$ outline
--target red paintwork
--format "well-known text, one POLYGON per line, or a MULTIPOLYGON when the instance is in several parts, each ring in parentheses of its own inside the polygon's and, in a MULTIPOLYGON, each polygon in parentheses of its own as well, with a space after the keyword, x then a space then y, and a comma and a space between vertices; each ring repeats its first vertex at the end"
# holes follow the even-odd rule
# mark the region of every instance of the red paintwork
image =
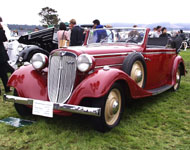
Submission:
POLYGON ((10 86, 13 86, 17 91, 19 96, 29 98, 45 100, 48 100, 47 89, 47 71, 37 72, 39 71, 34 70, 34 69, 31 64, 28 66, 23 66, 21 67, 12 74, 8 82, 9 87, 10 86))
MULTIPOLYGON (((54 50, 52 53, 55 51, 63 51, 61 50, 69 51, 74 53, 78 56, 83 53, 91 54, 94 58, 94 62, 95 68, 93 73, 89 74, 85 74, 78 72, 77 73, 76 81, 74 89, 70 98, 67 102, 68 104, 79 105, 82 99, 87 98, 98 98, 103 96, 107 93, 115 81, 121 80, 129 86, 131 97, 135 99, 150 96, 153 94, 147 90, 155 89, 167 84, 174 85, 176 81, 175 74, 177 70, 177 67, 179 64, 184 65, 183 61, 181 57, 177 55, 175 49, 156 49, 146 48, 146 44, 148 36, 149 29, 147 29, 144 43, 140 46, 126 44, 118 45, 105 44, 104 46, 94 47, 88 46, 88 45, 80 47, 72 47, 69 49, 64 49, 54 50), (134 51, 142 53, 146 61, 147 71, 147 78, 146 85, 144 89, 140 88, 128 75, 121 70, 121 66, 126 56, 134 51), (115 65, 109 70, 105 70, 101 67, 106 65, 115 65), (100 55, 102 54, 109 54, 107 55, 100 55), (113 54, 115 55, 108 55, 113 54)), ((24 66, 14 72, 10 78, 8 84, 9 86, 13 86, 18 92, 19 96, 24 97, 37 99, 42 100, 49 101, 47 89, 47 68, 40 72, 34 70, 30 64, 29 66, 24 66)), ((54 110, 54 114, 67 115, 71 114, 62 111, 58 111, 54 110)))

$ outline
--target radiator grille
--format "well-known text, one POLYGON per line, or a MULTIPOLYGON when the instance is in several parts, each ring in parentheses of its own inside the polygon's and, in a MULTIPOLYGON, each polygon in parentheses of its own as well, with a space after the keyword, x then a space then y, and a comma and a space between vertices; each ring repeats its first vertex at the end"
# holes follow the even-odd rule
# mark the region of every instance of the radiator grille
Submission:
POLYGON ((60 52, 55 52, 54 54, 50 56, 49 61, 48 80, 48 95, 51 102, 60 103, 65 103, 68 99, 70 96, 72 92, 75 80, 76 74, 76 55, 72 53, 68 52, 58 51, 60 52))

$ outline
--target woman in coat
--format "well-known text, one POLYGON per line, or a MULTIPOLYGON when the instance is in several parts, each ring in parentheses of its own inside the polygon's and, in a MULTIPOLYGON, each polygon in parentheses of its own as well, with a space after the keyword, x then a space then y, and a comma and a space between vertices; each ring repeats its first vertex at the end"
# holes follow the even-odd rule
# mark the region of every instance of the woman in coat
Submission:
POLYGON ((0 23, 0 77, 3 83, 5 90, 5 92, 10 92, 10 87, 7 86, 8 79, 7 72, 7 62, 9 58, 8 59, 8 55, 5 49, 3 42, 7 41, 7 36, 6 38, 5 31, 4 31, 2 26, 0 23))

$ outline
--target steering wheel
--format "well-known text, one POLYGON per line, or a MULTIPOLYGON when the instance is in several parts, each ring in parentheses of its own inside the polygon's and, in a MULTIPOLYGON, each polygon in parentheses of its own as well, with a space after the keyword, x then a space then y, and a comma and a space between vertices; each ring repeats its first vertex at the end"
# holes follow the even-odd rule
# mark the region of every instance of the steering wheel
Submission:
POLYGON ((126 43, 138 43, 134 38, 134 37, 128 39, 127 38, 126 43))

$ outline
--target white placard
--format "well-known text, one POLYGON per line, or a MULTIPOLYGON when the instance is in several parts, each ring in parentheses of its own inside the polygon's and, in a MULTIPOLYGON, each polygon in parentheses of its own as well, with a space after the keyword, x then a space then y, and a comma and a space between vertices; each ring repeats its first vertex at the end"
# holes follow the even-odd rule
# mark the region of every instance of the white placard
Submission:
POLYGON ((51 117, 52 119, 53 115, 53 103, 48 101, 43 101, 35 100, 34 102, 33 100, 33 105, 32 114, 34 115, 38 115, 47 117, 51 117))

